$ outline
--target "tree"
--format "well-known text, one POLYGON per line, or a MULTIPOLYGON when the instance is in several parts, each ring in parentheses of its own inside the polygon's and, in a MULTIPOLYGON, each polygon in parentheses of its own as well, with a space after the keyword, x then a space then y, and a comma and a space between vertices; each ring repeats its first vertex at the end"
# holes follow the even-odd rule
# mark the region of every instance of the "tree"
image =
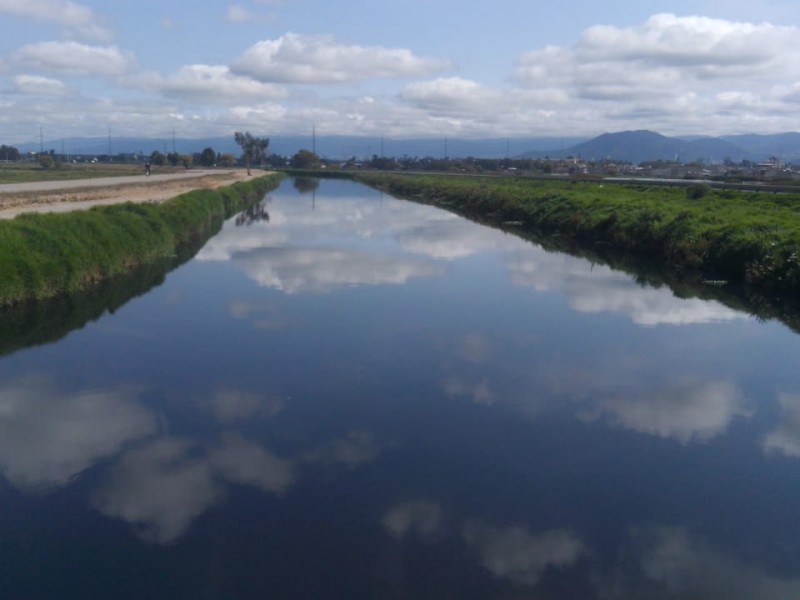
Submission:
POLYGON ((294 168, 306 169, 307 168, 316 168, 320 166, 320 160, 318 155, 311 151, 305 149, 301 149, 294 155, 292 157, 290 161, 290 166, 294 168))
POLYGON ((206 147, 200 154, 199 161, 202 166, 210 167, 215 165, 217 156, 214 150, 210 147, 206 147))
POLYGON ((235 156, 229 153, 225 153, 218 157, 218 164, 224 167, 232 167, 236 164, 236 160, 235 156))
POLYGON ((150 156, 150 162, 154 165, 159 166, 163 166, 166 158, 164 154, 154 149, 150 156))
POLYGON ((264 159, 269 142, 269 138, 260 138, 252 136, 249 132, 235 132, 234 137, 236 143, 242 148, 244 160, 248 175, 251 174, 250 169, 252 164, 260 164, 264 159))
POLYGON ((19 160, 20 156, 19 150, 16 147, 4 145, 0 145, 0 159, 7 162, 11 161, 15 162, 19 160))

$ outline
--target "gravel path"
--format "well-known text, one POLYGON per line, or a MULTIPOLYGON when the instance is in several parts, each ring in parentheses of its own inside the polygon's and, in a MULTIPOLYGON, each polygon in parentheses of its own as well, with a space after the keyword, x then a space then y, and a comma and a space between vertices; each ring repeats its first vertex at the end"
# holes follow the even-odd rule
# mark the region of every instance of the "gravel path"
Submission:
MULTIPOLYGON (((93 206, 127 202, 160 202, 195 189, 220 187, 250 178, 243 169, 215 169, 211 170, 193 170, 171 174, 124 176, 62 181, 52 181, 0 184, 0 219, 9 219, 26 212, 64 212, 89 208, 93 206)), ((265 172, 254 172, 253 177, 263 175, 265 172)))
POLYGON ((46 181, 4 184, 0 184, 0 193, 16 193, 69 190, 93 188, 135 184, 146 184, 189 179, 207 176, 211 173, 218 174, 232 171, 213 171, 193 170, 184 172, 154 175, 148 176, 143 175, 94 178, 73 180, 46 181))

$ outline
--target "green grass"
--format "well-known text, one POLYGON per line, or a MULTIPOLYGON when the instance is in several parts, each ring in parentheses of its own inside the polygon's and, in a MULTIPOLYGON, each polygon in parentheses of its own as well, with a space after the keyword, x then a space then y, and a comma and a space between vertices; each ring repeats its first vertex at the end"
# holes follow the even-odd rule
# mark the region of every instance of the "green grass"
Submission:
MULTIPOLYGON (((0 163, 0 184, 87 179, 103 177, 109 177, 139 175, 144 173, 144 165, 139 165, 87 163, 71 164, 65 164, 58 168, 46 169, 35 163, 12 163, 4 164, 0 163)), ((183 167, 154 167, 153 173, 167 173, 184 171, 183 167)))
POLYGON ((266 191, 277 184, 280 176, 268 176, 215 190, 198 190, 184 194, 161 204, 129 203, 58 214, 24 214, 12 220, 0 221, 0 306, 47 298, 84 290, 103 280, 123 274, 136 267, 175 255, 181 246, 209 236, 218 231, 224 220, 260 200, 266 191))
POLYGON ((508 178, 500 179, 358 173, 355 179, 398 196, 440 206, 470 217, 499 225, 512 223, 515 229, 547 236, 558 236, 584 246, 601 247, 629 253, 656 261, 669 271, 701 279, 725 280, 774 291, 800 291, 800 195, 713 190, 701 198, 690 199, 683 188, 508 178))

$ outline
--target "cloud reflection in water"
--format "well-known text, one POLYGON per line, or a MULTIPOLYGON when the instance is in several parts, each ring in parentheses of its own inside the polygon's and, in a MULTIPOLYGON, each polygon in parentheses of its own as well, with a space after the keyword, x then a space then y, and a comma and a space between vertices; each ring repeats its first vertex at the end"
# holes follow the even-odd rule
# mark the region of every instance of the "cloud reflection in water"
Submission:
POLYGON ((82 391, 66 393, 59 392, 52 381, 45 377, 29 377, 0 385, 0 470, 16 488, 26 491, 44 491, 50 488, 64 485, 100 460, 117 454, 128 443, 154 434, 157 429, 156 417, 136 402, 137 390, 124 388, 110 391, 82 391))

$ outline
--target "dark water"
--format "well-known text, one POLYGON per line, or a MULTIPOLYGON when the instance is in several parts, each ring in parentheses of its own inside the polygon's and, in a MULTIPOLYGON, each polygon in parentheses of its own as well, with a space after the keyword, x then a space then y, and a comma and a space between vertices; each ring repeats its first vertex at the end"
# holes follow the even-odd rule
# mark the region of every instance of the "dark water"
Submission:
POLYGON ((547 253, 523 241, 432 208, 396 200, 348 182, 286 183, 257 211, 233 220, 190 261, 168 275, 164 283, 50 344, 15 349, 0 360, 0 598, 518 598, 779 599, 800 597, 800 338, 778 322, 761 322, 716 303, 674 298, 669 290, 640 287, 629 276, 561 254, 547 253))

